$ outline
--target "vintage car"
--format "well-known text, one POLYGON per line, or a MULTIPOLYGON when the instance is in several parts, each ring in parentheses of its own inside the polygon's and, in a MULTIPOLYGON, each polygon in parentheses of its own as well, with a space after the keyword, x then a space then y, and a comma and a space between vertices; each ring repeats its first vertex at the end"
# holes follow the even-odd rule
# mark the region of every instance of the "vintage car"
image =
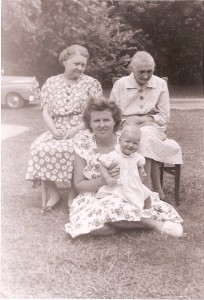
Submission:
POLYGON ((10 108, 15 109, 22 108, 25 104, 38 99, 39 95, 39 85, 35 77, 12 76, 6 76, 2 75, 1 78, 1 104, 5 105, 10 108))

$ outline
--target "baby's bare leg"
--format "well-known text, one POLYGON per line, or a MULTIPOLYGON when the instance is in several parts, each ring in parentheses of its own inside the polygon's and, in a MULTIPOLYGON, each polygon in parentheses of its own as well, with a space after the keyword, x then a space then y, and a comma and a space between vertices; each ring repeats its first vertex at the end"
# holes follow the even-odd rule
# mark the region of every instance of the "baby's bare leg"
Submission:
POLYGON ((151 197, 150 196, 146 198, 144 202, 144 209, 150 209, 151 207, 151 197))
POLYGON ((151 176, 152 180, 153 188, 155 192, 159 193, 160 199, 163 200, 165 199, 165 195, 164 194, 161 186, 160 175, 160 167, 161 163, 153 160, 152 163, 151 176))
POLYGON ((142 183, 149 188, 151 191, 151 171, 152 163, 152 159, 146 158, 146 163, 144 167, 146 172, 147 176, 144 182, 142 183))

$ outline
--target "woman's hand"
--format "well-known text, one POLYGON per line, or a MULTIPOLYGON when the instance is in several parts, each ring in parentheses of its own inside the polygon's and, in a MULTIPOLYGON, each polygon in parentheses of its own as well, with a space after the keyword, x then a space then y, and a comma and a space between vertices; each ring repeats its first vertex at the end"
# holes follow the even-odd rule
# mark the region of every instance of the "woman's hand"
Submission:
POLYGON ((120 168, 118 164, 114 163, 108 168, 108 172, 110 176, 116 179, 118 179, 120 175, 120 168))
POLYGON ((69 129, 64 136, 64 139, 69 139, 75 136, 75 135, 78 131, 78 129, 74 128, 70 129, 69 129))
POLYGON ((140 127, 147 126, 151 126, 154 122, 155 124, 154 119, 152 116, 141 116, 140 119, 140 123, 137 125, 140 127))
POLYGON ((148 115, 144 116, 142 116, 136 115, 138 116, 133 116, 132 118, 131 116, 125 121, 125 125, 127 123, 132 123, 138 126, 139 127, 150 125, 152 125, 154 123, 154 119, 153 116, 148 115))
POLYGON ((64 133, 58 133, 60 132, 56 129, 55 129, 51 131, 52 134, 55 139, 59 140, 64 139, 64 133))

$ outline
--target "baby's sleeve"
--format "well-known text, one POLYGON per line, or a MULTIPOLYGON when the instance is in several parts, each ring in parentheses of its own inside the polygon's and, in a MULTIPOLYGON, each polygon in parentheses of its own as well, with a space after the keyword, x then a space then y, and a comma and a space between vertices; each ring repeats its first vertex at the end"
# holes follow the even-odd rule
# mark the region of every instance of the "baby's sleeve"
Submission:
POLYGON ((139 167, 143 167, 145 164, 145 157, 143 155, 139 154, 138 153, 138 157, 137 166, 139 167))

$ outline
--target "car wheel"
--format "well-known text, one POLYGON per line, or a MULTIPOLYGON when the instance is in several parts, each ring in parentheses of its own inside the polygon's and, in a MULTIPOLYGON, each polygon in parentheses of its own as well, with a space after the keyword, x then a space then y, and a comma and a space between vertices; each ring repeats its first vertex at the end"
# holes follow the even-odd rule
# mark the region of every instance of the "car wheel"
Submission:
POLYGON ((15 93, 10 93, 6 95, 5 100, 6 106, 10 108, 15 109, 21 108, 24 104, 24 100, 19 94, 15 93))

